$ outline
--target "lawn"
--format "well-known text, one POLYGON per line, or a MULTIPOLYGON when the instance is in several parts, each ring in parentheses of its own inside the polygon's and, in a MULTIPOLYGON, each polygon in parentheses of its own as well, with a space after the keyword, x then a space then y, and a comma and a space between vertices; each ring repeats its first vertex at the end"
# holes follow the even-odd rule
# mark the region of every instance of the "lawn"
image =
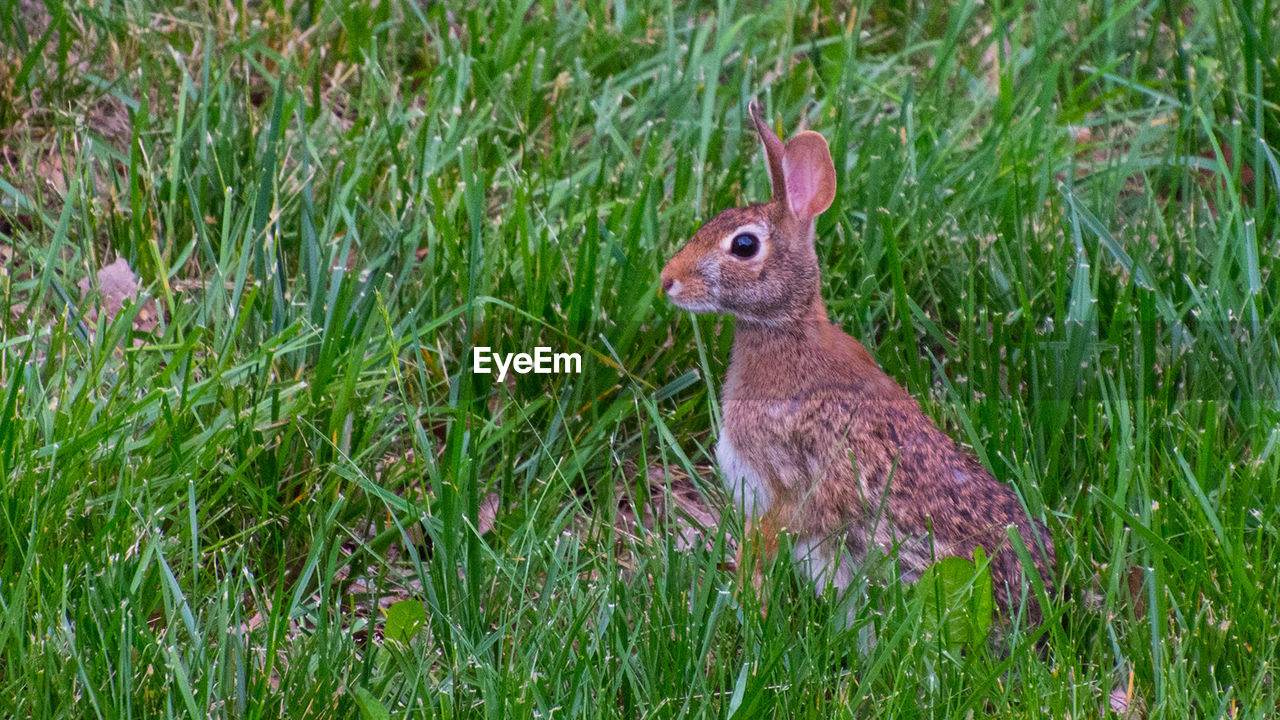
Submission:
POLYGON ((1046 3, 534 1, 0 1, 0 717, 38 718, 1099 717, 1274 717, 1280 709, 1280 12, 1274 0, 1046 3), (839 189, 816 229, 828 312, 1050 528, 1059 555, 1045 624, 998 623, 989 642, 956 643, 917 587, 870 581, 852 617, 832 593, 816 595, 785 560, 772 564, 758 593, 732 561, 744 527, 711 465, 733 320, 678 311, 660 294, 658 270, 700 223, 727 206, 768 197, 768 174, 746 112, 753 98, 786 135, 806 125, 831 141, 839 189), (578 353, 581 372, 476 373, 472 351, 535 352, 578 353))

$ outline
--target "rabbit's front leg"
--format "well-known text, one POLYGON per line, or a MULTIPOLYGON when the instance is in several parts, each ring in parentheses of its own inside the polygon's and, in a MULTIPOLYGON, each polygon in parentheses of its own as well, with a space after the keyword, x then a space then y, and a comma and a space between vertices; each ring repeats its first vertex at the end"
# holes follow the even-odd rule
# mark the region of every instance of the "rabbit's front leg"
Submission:
POLYGON ((748 580, 759 601, 762 616, 767 615, 768 597, 762 592, 765 568, 769 566, 777 555, 782 524, 777 507, 771 507, 761 515, 755 516, 748 514, 745 519, 744 534, 742 541, 738 546, 736 554, 736 565, 741 583, 745 586, 748 580))

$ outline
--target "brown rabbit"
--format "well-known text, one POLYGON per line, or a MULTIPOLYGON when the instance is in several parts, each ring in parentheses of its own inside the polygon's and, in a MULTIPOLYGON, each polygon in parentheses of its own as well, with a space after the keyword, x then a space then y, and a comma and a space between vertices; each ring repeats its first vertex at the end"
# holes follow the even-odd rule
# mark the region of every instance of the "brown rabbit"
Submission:
MULTIPOLYGON (((769 128, 752 102, 751 115, 768 160, 773 194, 768 202, 723 211, 699 229, 661 272, 662 286, 673 303, 692 312, 727 312, 738 318, 730 363, 722 391, 723 427, 716 449, 718 463, 749 522, 748 538, 760 537, 766 558, 777 553, 779 532, 793 533, 796 560, 822 586, 830 582, 844 591, 870 553, 896 553, 903 580, 911 583, 938 557, 972 558, 977 545, 988 554, 997 603, 1006 613, 1022 596, 1022 566, 1006 531, 1015 525, 1048 589, 1048 566, 1054 562, 1053 542, 1042 524, 1029 518, 1016 494, 930 422, 915 400, 877 365, 867 349, 829 321, 820 294, 820 270, 815 250, 814 219, 831 205, 835 194, 835 171, 826 140, 817 132, 803 131, 784 144, 769 128)), ((1036 604, 1028 603, 1028 615, 1038 617, 1036 604)))

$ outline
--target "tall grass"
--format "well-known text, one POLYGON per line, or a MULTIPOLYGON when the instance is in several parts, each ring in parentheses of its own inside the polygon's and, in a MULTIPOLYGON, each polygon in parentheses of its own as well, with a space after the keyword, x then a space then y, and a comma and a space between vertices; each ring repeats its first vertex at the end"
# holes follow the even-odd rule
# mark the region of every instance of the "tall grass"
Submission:
POLYGON ((1280 427, 1279 16, 1271 0, 1051 4, 539 2, 32 3, 0 0, 0 251, 0 478, 0 713, 20 717, 685 717, 1102 717, 1114 688, 1150 717, 1270 717, 1277 712, 1280 427), (926 627, 911 587, 869 585, 851 623, 835 597, 815 597, 782 560, 769 573, 767 606, 724 560, 742 525, 732 510, 689 547, 677 517, 628 525, 625 510, 657 499, 644 467, 691 471, 711 507, 725 504, 707 460, 733 323, 679 312, 657 293, 657 269, 698 224, 725 206, 765 197, 769 184, 745 115, 753 97, 789 132, 806 123, 832 141, 840 191, 817 228, 829 313, 1048 524, 1058 547, 1061 597, 1043 628, 1012 627, 1004 642, 958 654, 926 627), (118 255, 137 271, 161 321, 152 333, 138 331, 139 301, 111 320, 77 284, 118 255), (473 346, 511 353, 541 345, 583 354, 582 374, 496 377, 471 372, 473 346), (397 599, 426 606, 425 626, 389 639, 383 619, 397 599))

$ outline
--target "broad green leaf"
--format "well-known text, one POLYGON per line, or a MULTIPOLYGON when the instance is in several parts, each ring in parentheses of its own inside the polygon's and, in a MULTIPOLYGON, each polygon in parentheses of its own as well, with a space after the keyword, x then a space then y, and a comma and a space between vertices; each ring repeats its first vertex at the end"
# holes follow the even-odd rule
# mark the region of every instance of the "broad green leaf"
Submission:
POLYGON ((363 720, 390 720, 390 713, 386 708, 370 691, 363 687, 356 687, 354 697, 356 704, 360 711, 363 720))
POLYGON ((419 631, 426 622, 426 613, 424 605, 420 601, 410 600, 404 600, 392 604, 386 611, 386 621, 384 631, 385 637, 407 644, 419 631))
POLYGON ((922 626, 929 633, 942 633, 943 641, 956 650, 966 646, 976 646, 985 641, 993 619, 994 607, 991 578, 984 551, 980 547, 975 549, 975 562, 955 557, 943 558, 926 569, 916 587, 916 594, 920 606, 922 626))

